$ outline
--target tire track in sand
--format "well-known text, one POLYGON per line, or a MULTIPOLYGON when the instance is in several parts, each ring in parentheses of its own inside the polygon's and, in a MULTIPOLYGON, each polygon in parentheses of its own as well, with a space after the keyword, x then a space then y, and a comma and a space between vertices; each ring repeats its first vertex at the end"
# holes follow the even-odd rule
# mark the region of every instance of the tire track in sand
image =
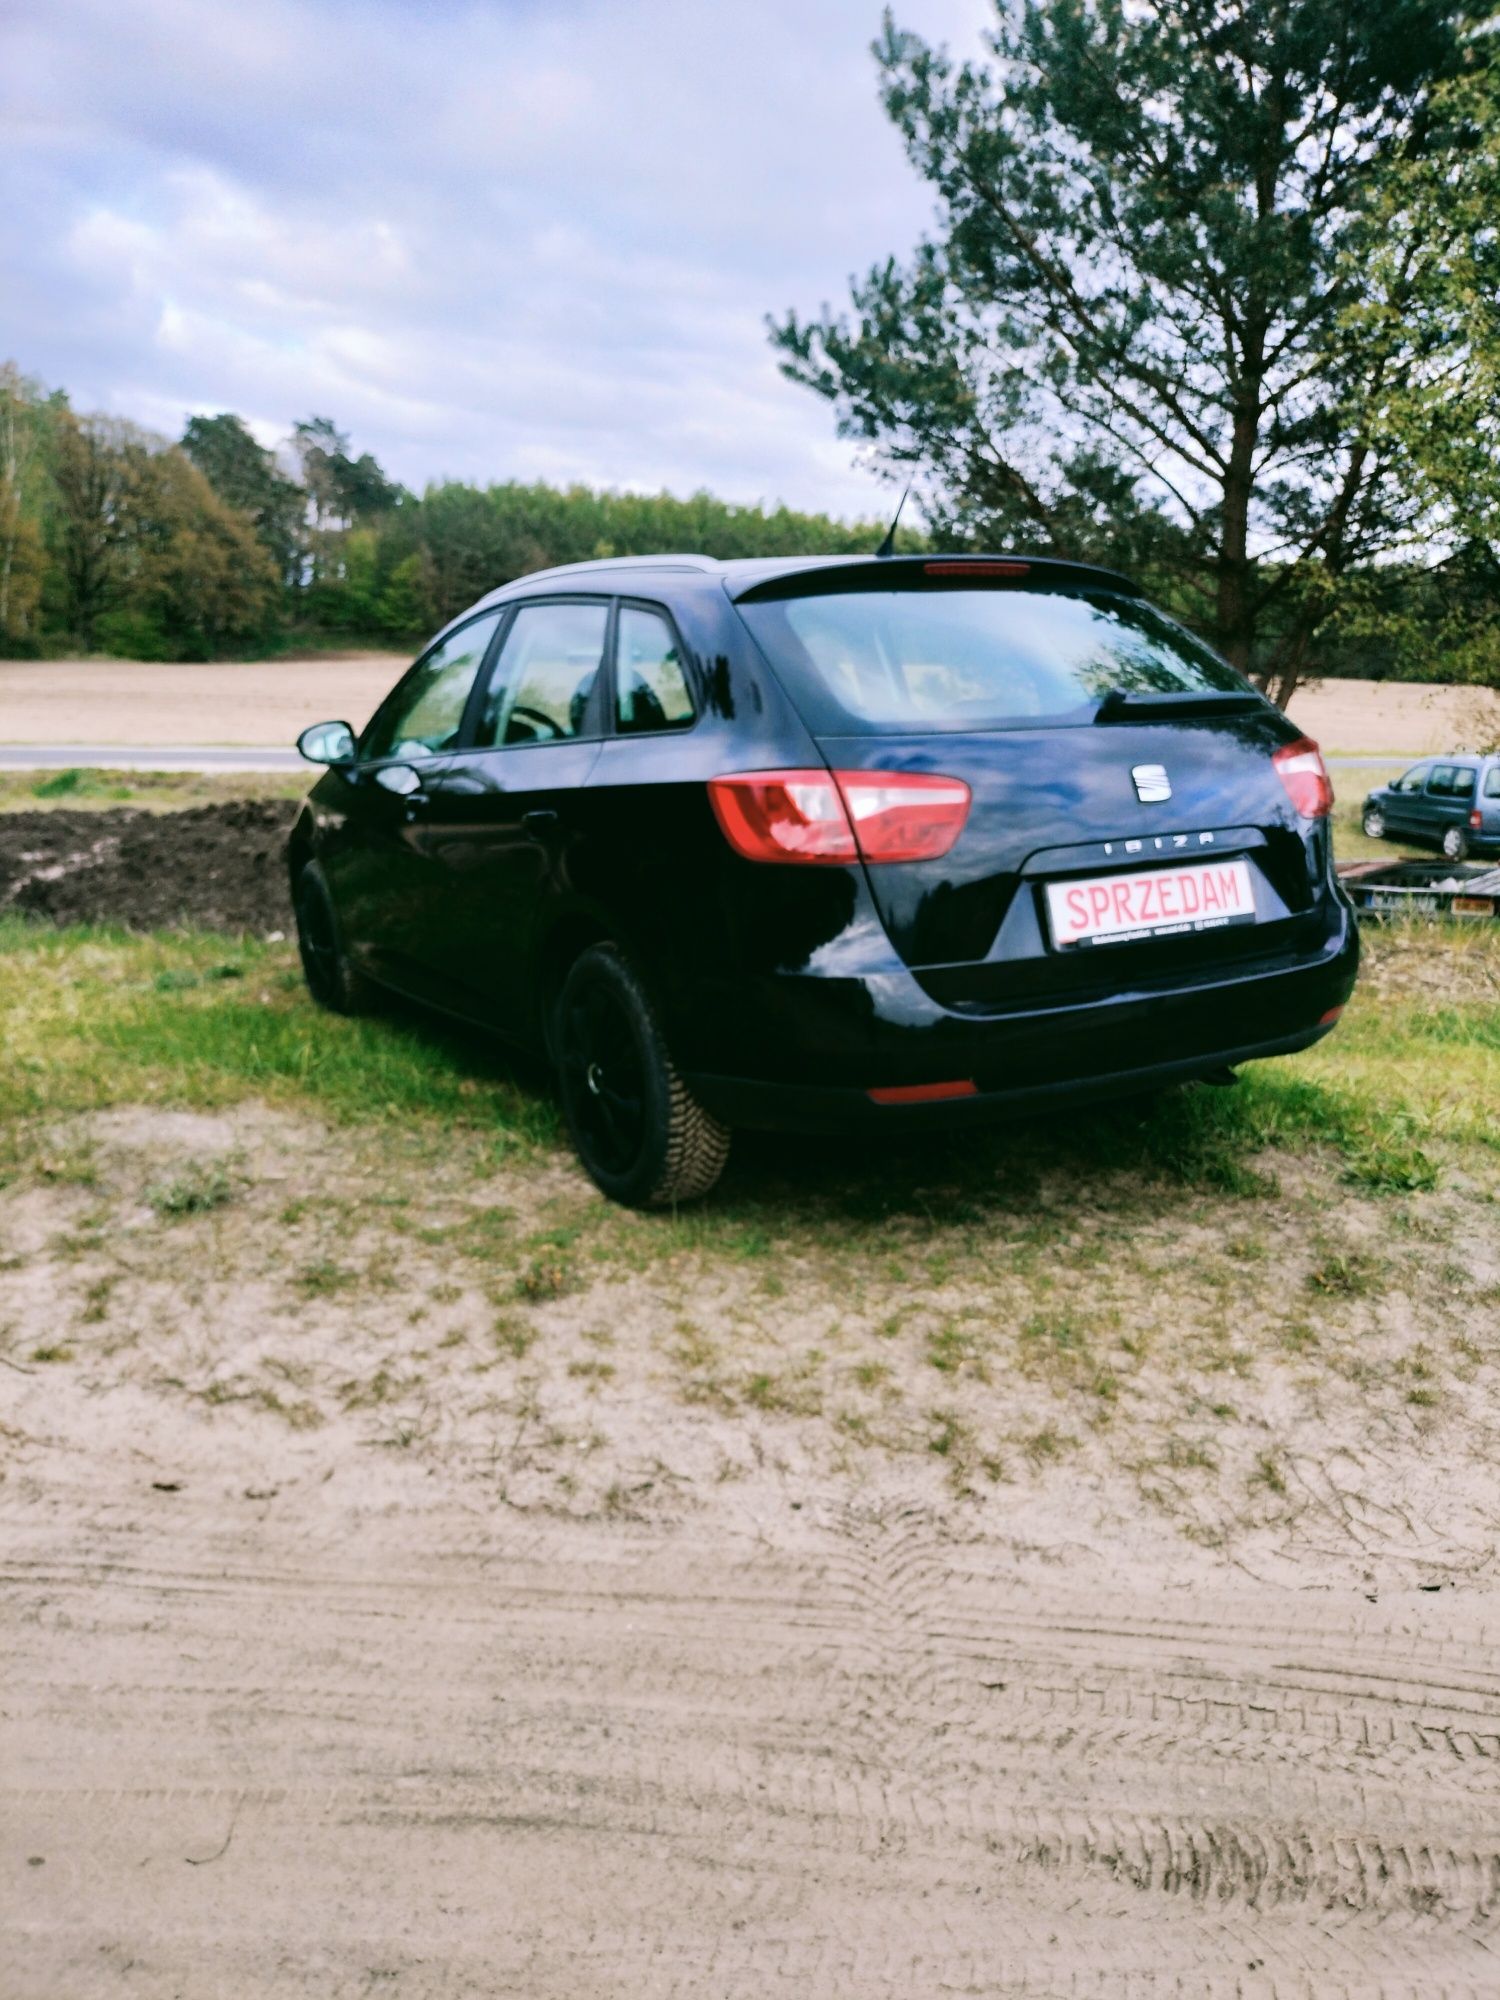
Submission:
POLYGON ((1487 1599, 1416 1593, 1382 1602, 1243 1589, 1168 1594, 1014 1568, 1003 1542, 957 1538, 923 1510, 839 1514, 771 1542, 717 1528, 707 1513, 680 1530, 499 1517, 363 1514, 312 1526, 289 1511, 231 1531, 209 1505, 91 1526, 13 1495, 0 1524, 0 1993, 8 2000, 96 1995, 551 1995, 1294 1994, 1500 1993, 1499 1672, 1487 1599))

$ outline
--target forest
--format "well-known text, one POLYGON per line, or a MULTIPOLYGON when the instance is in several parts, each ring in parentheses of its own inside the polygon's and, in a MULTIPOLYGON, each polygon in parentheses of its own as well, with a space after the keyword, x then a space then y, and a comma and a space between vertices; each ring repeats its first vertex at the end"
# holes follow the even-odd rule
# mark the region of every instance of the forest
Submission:
MULTIPOLYGON (((719 557, 787 553, 849 553, 874 550, 885 521, 840 522, 822 514, 726 503, 703 491, 684 498, 504 480, 483 487, 443 480, 414 495, 325 416, 295 423, 277 448, 264 447, 238 414, 192 415, 174 440, 112 416, 85 414, 10 363, 0 369, 0 656, 15 658, 100 654, 157 661, 264 656, 294 646, 356 642, 410 644, 492 588, 540 567, 610 555, 691 549, 719 557)), ((921 547, 921 536, 902 529, 902 547, 921 547)))
MULTIPOLYGON (((297 649, 360 644, 410 647, 491 588, 550 565, 620 554, 691 550, 714 556, 871 553, 884 535, 888 514, 848 522, 786 506, 733 505, 704 491, 681 497, 503 480, 484 486, 444 479, 413 494, 326 416, 295 422, 277 447, 264 446, 238 414, 191 415, 175 440, 113 416, 77 412, 67 394, 0 365, 0 658, 99 656, 176 661, 265 657, 297 649)), ((1313 675, 1492 681, 1500 651, 1500 569, 1487 542, 1475 540, 1433 567, 1411 562, 1372 562, 1344 577, 1338 614, 1322 623, 1306 667, 1313 675)), ((1060 546, 1034 526, 929 512, 926 528, 913 500, 902 515, 898 549, 1009 547, 1117 563, 1204 637, 1218 637, 1200 590, 1161 550, 1107 524, 1081 547, 1060 546)), ((887 486, 892 513, 901 488, 887 486)))

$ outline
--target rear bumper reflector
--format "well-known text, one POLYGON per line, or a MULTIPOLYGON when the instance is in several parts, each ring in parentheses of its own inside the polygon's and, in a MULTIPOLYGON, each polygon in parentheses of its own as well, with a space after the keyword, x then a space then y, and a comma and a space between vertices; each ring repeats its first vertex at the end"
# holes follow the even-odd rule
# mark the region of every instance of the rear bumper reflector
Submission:
POLYGON ((1345 1009, 1342 1004, 1329 1009, 1320 1016, 1318 1026, 1322 1027, 1331 1025, 1339 1019, 1345 1009))
POLYGON ((871 1101, 884 1105, 899 1105, 955 1099, 977 1095, 977 1084, 971 1079, 936 1083, 876 1088, 869 1089, 867 1094, 871 1101))

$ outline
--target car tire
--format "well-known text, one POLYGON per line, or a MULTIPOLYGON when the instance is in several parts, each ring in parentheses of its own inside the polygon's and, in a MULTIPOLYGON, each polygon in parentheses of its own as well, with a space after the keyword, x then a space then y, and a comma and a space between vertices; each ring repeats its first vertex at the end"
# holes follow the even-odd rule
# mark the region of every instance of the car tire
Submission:
POLYGON ((335 906, 324 874, 316 862, 309 862, 297 873, 293 897, 299 953, 308 990, 318 1005, 339 1014, 354 1015, 368 1011, 374 1000, 374 987, 350 962, 345 951, 335 906))
POLYGON ((1460 862, 1468 857, 1470 850, 1470 840, 1467 830, 1453 825, 1444 832, 1441 845, 1444 856, 1451 861, 1460 862))
POLYGON ((1384 839, 1386 832, 1386 819, 1382 811, 1376 807, 1367 807, 1364 812, 1362 823, 1364 834, 1371 839, 1384 839))
POLYGON ((696 1100, 674 1064, 649 995, 629 959, 612 943, 588 947, 574 962, 563 983, 555 1009, 552 1037, 566 1121, 581 1162, 602 1193, 625 1206, 647 1209, 669 1207, 702 1197, 717 1183, 729 1155, 731 1132, 696 1100))

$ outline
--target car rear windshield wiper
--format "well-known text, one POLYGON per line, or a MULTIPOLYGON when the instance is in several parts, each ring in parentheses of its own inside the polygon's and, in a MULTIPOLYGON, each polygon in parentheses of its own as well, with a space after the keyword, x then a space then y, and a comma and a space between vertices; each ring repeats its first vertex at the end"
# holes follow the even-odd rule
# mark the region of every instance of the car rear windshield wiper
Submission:
POLYGON ((1262 698, 1251 689, 1218 691, 1188 689, 1149 693, 1110 687, 1100 700, 1092 720, 1097 723, 1106 723, 1195 716, 1212 716, 1250 712, 1262 706, 1262 698))

